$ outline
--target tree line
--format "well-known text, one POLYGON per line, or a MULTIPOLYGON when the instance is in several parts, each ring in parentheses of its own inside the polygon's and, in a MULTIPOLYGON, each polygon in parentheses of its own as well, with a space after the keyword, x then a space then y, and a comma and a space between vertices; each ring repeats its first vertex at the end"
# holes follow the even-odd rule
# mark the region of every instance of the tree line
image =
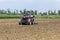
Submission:
MULTIPOLYGON (((52 11, 50 10, 46 12, 39 12, 38 14, 37 10, 31 10, 33 16, 34 15, 43 15, 41 16, 46 15, 60 15, 60 10, 56 11, 57 10, 52 11)), ((12 11, 9 9, 5 10, 0 10, 0 14, 23 14, 24 12, 24 10, 18 10, 20 11, 16 10, 12 11)))

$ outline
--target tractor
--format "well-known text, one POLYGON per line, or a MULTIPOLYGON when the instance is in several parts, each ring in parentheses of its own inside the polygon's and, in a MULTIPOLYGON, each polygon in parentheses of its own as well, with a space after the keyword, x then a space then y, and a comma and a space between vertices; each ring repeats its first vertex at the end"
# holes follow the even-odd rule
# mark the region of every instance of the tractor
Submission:
POLYGON ((20 22, 19 20, 19 26, 20 24, 23 25, 23 24, 26 25, 31 25, 35 24, 35 20, 33 14, 32 16, 31 11, 25 11, 21 18, 20 22))

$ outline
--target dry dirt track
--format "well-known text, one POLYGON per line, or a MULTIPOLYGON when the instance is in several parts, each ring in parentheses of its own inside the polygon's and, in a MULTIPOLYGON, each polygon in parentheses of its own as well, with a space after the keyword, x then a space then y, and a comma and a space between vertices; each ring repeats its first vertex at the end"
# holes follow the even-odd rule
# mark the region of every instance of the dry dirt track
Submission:
POLYGON ((34 25, 18 25, 18 23, 19 19, 0 19, 0 40, 60 40, 60 19, 39 19, 35 20, 39 23, 38 24, 34 25))

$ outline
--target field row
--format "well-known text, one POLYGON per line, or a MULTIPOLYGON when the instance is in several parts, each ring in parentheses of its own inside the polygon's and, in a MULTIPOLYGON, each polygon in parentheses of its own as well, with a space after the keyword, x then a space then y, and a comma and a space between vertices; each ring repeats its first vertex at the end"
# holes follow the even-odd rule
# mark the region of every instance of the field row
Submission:
POLYGON ((20 25, 18 24, 19 20, 20 19, 0 19, 0 40, 60 40, 60 19, 36 19, 36 23, 37 22, 39 23, 35 25, 20 25))

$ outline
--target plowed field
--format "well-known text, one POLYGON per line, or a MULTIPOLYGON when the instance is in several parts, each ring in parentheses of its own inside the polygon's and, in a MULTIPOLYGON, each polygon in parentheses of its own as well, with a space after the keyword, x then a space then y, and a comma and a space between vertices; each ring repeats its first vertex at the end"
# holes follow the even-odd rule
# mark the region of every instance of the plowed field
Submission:
POLYGON ((60 40, 60 19, 37 19, 35 20, 39 23, 38 24, 32 25, 20 25, 18 24, 19 20, 20 19, 0 19, 0 40, 60 40))

